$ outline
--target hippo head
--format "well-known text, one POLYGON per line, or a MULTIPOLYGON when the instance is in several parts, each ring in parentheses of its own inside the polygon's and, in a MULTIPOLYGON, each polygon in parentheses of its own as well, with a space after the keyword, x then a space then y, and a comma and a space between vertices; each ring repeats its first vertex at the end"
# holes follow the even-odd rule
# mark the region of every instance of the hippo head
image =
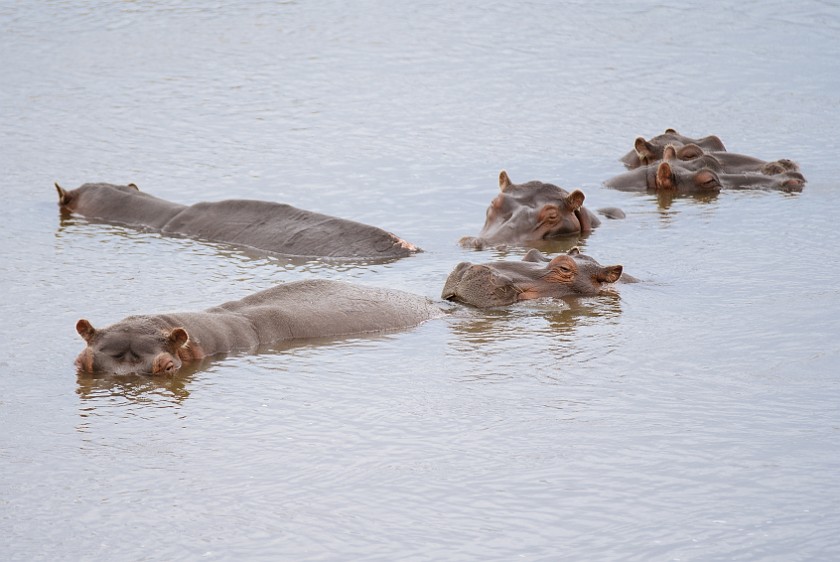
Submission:
POLYGON ((510 305, 518 301, 545 297, 592 296, 599 294, 606 284, 616 282, 622 275, 622 265, 602 266, 592 258, 583 254, 575 247, 565 254, 561 254, 550 260, 534 249, 520 262, 503 261, 483 264, 459 263, 447 278, 442 294, 442 298, 481 308, 510 305))
POLYGON ((139 374, 144 375, 174 375, 183 364, 179 354, 190 339, 185 329, 179 327, 165 329, 148 317, 131 317, 105 328, 96 330, 86 319, 79 320, 76 325, 76 329, 87 345, 75 362, 77 368, 83 373, 105 373, 119 375, 139 374))
POLYGON ((725 147, 719 137, 712 135, 703 138, 695 139, 681 135, 676 130, 669 128, 662 134, 647 140, 642 137, 637 137, 634 142, 634 148, 620 159, 630 169, 651 164, 663 159, 663 153, 667 145, 672 145, 676 147, 681 147, 691 144, 695 145, 702 151, 725 151, 725 147))
POLYGON ((657 192, 672 193, 711 194, 718 193, 721 189, 721 182, 717 173, 707 166, 694 170, 674 162, 663 160, 655 169, 653 180, 654 187, 657 192))
POLYGON ((500 192, 487 208, 485 224, 478 238, 467 237, 461 240, 462 245, 471 244, 478 247, 488 244, 526 244, 590 231, 593 226, 597 226, 598 220, 594 215, 582 206, 586 196, 579 189, 569 192, 555 185, 538 181, 532 181, 520 184, 514 184, 505 171, 501 171, 499 177, 500 192))
POLYGON ((58 194, 59 200, 59 205, 62 210, 73 212, 78 207, 81 200, 86 194, 99 190, 114 190, 126 193, 136 192, 140 189, 133 183, 126 185, 116 185, 100 183, 90 183, 84 184, 78 188, 70 190, 63 189, 56 181, 54 184, 58 194))

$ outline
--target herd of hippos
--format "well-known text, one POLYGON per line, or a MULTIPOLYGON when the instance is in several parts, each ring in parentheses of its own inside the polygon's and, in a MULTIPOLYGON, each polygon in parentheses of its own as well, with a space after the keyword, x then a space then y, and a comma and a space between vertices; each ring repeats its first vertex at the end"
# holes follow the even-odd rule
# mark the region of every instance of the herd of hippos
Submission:
MULTIPOLYGON (((185 364, 232 351, 252 351, 288 340, 345 336, 407 328, 444 314, 442 308, 427 298, 396 290, 358 285, 334 280, 313 279, 281 284, 238 300, 200 311, 131 316, 105 328, 96 329, 85 318, 77 322, 76 329, 87 345, 75 362, 81 373, 173 375, 185 364)), ((136 185, 88 184, 68 191, 56 184, 61 212, 172 235, 235 245, 275 255, 373 261, 398 259, 422 250, 377 227, 270 202, 247 200, 230 200, 183 205, 159 199, 139 190, 136 185)), ((547 240, 586 233, 601 224, 597 215, 583 205, 585 194, 538 181, 514 184, 503 170, 499 177, 500 192, 489 205, 484 226, 478 236, 461 238, 460 244, 466 248, 513 246, 531 248, 521 261, 500 261, 478 264, 462 262, 447 276, 441 298, 479 308, 506 306, 526 299, 598 295, 609 283, 637 281, 623 272, 621 265, 603 266, 576 247, 551 259, 534 247, 547 240)), ((629 170, 604 182, 606 186, 620 190, 672 194, 712 194, 728 189, 771 189, 800 192, 806 182, 796 163, 789 160, 768 161, 727 151, 717 135, 692 140, 670 129, 652 139, 636 138, 634 149, 620 159, 629 170)), ((598 209, 600 215, 617 220, 625 215, 619 208, 598 209)))

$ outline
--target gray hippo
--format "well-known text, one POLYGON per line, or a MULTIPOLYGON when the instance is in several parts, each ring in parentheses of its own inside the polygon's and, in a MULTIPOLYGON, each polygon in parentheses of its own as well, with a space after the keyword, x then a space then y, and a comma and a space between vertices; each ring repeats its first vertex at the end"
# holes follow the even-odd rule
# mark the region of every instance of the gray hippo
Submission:
POLYGON ((788 172, 800 172, 799 164, 786 158, 773 161, 767 161, 747 155, 724 151, 708 151, 697 145, 692 143, 677 147, 669 144, 663 153, 663 160, 674 158, 684 161, 692 160, 706 156, 711 156, 715 158, 725 173, 759 173, 767 175, 773 175, 788 172))
POLYGON ((721 189, 761 189, 794 192, 802 191, 806 179, 797 171, 788 170, 769 172, 776 166, 780 167, 785 166, 796 167, 795 163, 785 159, 769 163, 738 154, 738 159, 726 158, 730 153, 722 152, 701 153, 687 159, 679 159, 680 149, 669 144, 663 151, 662 161, 645 165, 620 174, 605 181, 603 185, 622 191, 652 191, 657 193, 707 195, 719 193, 721 189), (720 161, 725 159, 735 169, 739 169, 734 162, 740 162, 742 167, 756 166, 762 170, 730 173, 720 161), (764 163, 758 167, 756 161, 764 163))
POLYGON ((669 144, 679 147, 689 144, 697 145, 706 151, 727 151, 720 137, 713 135, 695 139, 679 134, 676 130, 669 128, 662 134, 646 140, 642 137, 636 137, 634 144, 634 149, 625 154, 620 160, 627 168, 631 169, 650 164, 662 159, 664 149, 669 144))
POLYGON ((299 209, 286 204, 249 200, 230 200, 198 203, 188 206, 167 201, 142 192, 134 184, 116 185, 101 183, 87 183, 76 189, 66 190, 56 183, 61 211, 73 212, 88 218, 148 229, 171 235, 177 235, 230 244, 288 256, 317 257, 341 259, 390 260, 407 256, 421 250, 415 246, 382 229, 352 221, 299 209))
MULTIPOLYGON (((532 246, 541 241, 589 232, 600 224, 598 217, 583 205, 586 196, 579 190, 567 191, 553 184, 535 181, 515 185, 503 169, 499 176, 500 193, 492 201, 487 210, 485 224, 477 237, 462 237, 459 242, 461 246, 482 249, 489 246, 509 245, 532 246)), ((620 209, 606 208, 598 211, 609 218, 623 218, 624 214, 620 209)))
MULTIPOLYGON (((583 254, 575 247, 565 253, 550 259, 535 249, 529 251, 521 261, 503 261, 479 264, 464 262, 457 265, 447 278, 442 294, 443 299, 483 308, 509 305, 519 301, 546 297, 591 296, 598 295, 606 286, 619 280, 622 276, 623 269, 622 265, 602 266, 590 256, 583 254)), ((633 282, 637 280, 628 276, 626 281, 633 282)))
POLYGON ((80 372, 91 373, 158 375, 173 375, 186 363, 198 361, 209 356, 235 351, 254 351, 261 347, 291 340, 341 336, 404 329, 442 315, 442 311, 426 298, 404 292, 327 280, 309 280, 283 284, 200 312, 181 312, 128 317, 105 328, 95 329, 88 320, 80 319, 75 328, 87 345, 75 361, 80 372))
POLYGON ((642 192, 647 191, 661 193, 665 192, 675 194, 717 194, 722 187, 719 175, 721 166, 713 156, 705 155, 692 161, 666 160, 642 166, 617 175, 605 181, 604 186, 623 191, 633 191, 642 192))

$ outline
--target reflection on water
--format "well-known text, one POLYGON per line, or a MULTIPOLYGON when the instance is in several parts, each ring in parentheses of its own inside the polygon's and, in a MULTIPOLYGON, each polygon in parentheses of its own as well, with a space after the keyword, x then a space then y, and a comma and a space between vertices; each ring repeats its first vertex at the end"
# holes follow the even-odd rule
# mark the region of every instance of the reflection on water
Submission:
MULTIPOLYGON (((159 376, 129 375, 118 376, 102 374, 96 375, 81 373, 77 375, 77 393, 84 403, 88 401, 96 402, 117 400, 127 404, 147 404, 155 407, 180 406, 190 395, 188 387, 197 372, 207 368, 212 362, 221 358, 214 358, 186 365, 176 375, 169 377, 159 376)), ((91 411, 86 407, 81 409, 80 416, 86 417, 85 412, 91 411)))

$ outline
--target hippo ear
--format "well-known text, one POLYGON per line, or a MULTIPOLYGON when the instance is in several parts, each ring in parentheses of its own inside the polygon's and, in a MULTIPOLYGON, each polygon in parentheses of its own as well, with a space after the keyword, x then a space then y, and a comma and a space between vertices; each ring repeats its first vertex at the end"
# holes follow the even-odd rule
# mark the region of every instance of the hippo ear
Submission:
POLYGON ((66 205, 68 203, 69 199, 67 191, 60 186, 57 182, 53 182, 58 193, 59 201, 59 205, 62 206, 66 205))
POLYGON ((513 185, 508 175, 505 170, 502 170, 499 175, 499 185, 500 191, 504 192, 507 189, 512 185, 513 185))
POLYGON ((600 282, 605 283, 615 283, 621 276, 623 269, 622 265, 615 265, 613 266, 607 266, 600 269, 596 275, 596 279, 600 282))
POLYGON ((132 188, 138 191, 140 191, 138 186, 137 185, 133 183, 129 183, 128 186, 130 188, 132 188))
POLYGON ((652 161, 657 159, 654 147, 642 137, 638 137, 635 141, 634 146, 637 155, 642 162, 652 161))
POLYGON ((88 343, 92 340, 96 332, 96 331, 87 319, 80 319, 76 324, 76 330, 79 335, 88 343))
POLYGON ((679 134, 675 129, 671 128, 667 128, 665 131, 666 134, 679 134))
POLYGON ((184 328, 180 327, 176 327, 171 330, 167 335, 167 342, 172 345, 175 350, 179 349, 189 341, 189 336, 187 332, 184 328))
POLYGON ((567 255, 573 256, 577 256, 581 254, 579 247, 575 246, 574 245, 567 253, 567 255))
POLYGON ((566 204, 570 211, 575 211, 581 208, 585 199, 585 196, 583 192, 579 190, 573 190, 566 198, 566 204))
POLYGON ((548 262, 551 260, 537 249, 530 249, 523 258, 522 261, 529 262, 548 262))
POLYGON ((663 155, 662 159, 666 161, 677 159, 677 151, 676 147, 672 144, 667 144, 663 151, 663 155))
POLYGON ((662 162, 657 166, 656 177, 656 188, 662 190, 670 190, 675 189, 675 185, 671 166, 666 162, 662 162))

